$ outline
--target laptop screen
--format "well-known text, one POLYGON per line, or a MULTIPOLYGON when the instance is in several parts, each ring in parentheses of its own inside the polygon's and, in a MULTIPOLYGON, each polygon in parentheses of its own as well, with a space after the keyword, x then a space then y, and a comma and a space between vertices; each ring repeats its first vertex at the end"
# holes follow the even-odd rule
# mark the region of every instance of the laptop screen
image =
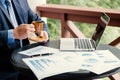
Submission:
POLYGON ((96 41, 95 42, 95 46, 97 46, 104 31, 106 27, 110 20, 110 18, 106 13, 102 13, 102 14, 96 28, 94 33, 92 37, 92 40, 96 41))

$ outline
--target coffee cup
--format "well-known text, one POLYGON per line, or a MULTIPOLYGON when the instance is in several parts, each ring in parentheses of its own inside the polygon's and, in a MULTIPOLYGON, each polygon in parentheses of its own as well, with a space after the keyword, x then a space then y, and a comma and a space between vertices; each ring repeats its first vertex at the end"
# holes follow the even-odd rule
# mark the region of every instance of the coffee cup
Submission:
POLYGON ((38 37, 42 37, 41 34, 41 33, 43 29, 43 22, 41 21, 33 21, 32 24, 34 25, 35 29, 35 33, 36 33, 38 37))

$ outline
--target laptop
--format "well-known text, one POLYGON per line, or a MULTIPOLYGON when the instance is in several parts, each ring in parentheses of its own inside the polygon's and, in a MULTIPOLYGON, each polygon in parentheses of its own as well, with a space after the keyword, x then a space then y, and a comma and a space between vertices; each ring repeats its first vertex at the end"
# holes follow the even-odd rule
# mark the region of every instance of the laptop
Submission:
POLYGON ((110 18, 106 13, 102 13, 99 21, 98 22, 98 23, 94 32, 92 36, 92 38, 82 38, 84 39, 80 38, 61 38, 60 41, 60 50, 62 50, 66 51, 64 50, 68 51, 71 50, 69 51, 74 50, 78 51, 76 50, 84 51, 91 51, 96 50, 96 48, 98 44, 105 29, 110 20, 110 18))

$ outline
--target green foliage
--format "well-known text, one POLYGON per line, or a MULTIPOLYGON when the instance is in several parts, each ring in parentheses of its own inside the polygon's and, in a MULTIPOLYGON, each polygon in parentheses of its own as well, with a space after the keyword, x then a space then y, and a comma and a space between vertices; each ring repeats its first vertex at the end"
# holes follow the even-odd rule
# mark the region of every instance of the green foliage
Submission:
POLYGON ((50 33, 50 37, 52 40, 54 39, 58 39, 62 36, 60 36, 61 32, 60 21, 59 20, 49 19, 48 18, 47 23, 49 27, 50 33))
POLYGON ((47 3, 55 4, 59 4, 70 5, 79 6, 86 7, 84 6, 91 7, 96 7, 109 8, 116 9, 120 9, 120 0, 47 0, 47 3))
MULTIPOLYGON (((95 7, 101 8, 116 9, 120 9, 120 0, 47 0, 47 3, 56 4, 72 5, 76 6, 89 7, 93 7, 97 8, 95 7)), ((59 21, 55 19, 48 19, 48 25, 50 29, 51 35, 51 39, 59 39, 61 35, 60 32, 61 34, 61 28, 60 21, 59 21)), ((102 41, 100 42, 104 43, 108 43, 115 39, 116 38, 120 35, 120 28, 107 27, 107 28, 102 38, 102 41)), ((85 35, 87 37, 91 37, 91 34, 92 36, 93 30, 94 30, 96 25, 92 24, 81 23, 79 22, 75 22, 75 23, 78 27, 85 35)))
POLYGON ((47 0, 47 3, 56 4, 60 4, 60 0, 47 0))
POLYGON ((92 34, 94 30, 96 25, 94 24, 89 24, 85 23, 75 22, 75 23, 81 32, 87 37, 92 37, 92 34))

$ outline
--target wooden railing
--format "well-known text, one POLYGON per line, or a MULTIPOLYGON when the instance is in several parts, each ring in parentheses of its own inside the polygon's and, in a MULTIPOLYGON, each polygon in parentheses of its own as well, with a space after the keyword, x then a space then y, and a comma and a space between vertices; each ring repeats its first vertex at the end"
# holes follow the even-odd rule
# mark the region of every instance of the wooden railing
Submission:
MULTIPOLYGON (((45 17, 59 19, 61 20, 61 26, 62 24, 61 29, 62 27, 61 32, 62 33, 61 37, 70 37, 72 35, 74 37, 82 37, 80 36, 84 37, 84 36, 80 31, 72 22, 73 21, 75 21, 87 23, 97 24, 98 21, 100 17, 102 12, 103 12, 107 13, 110 17, 111 18, 109 23, 108 25, 114 29, 114 27, 120 27, 120 10, 105 9, 91 8, 80 7, 74 6, 57 5, 53 4, 44 4, 46 5, 37 6, 37 10, 40 14, 41 17, 45 17)), ((108 44, 114 46, 118 44, 119 42, 120 44, 120 36, 108 44)), ((112 76, 110 76, 108 77, 112 80, 120 80, 120 76, 119 78, 118 74, 116 74, 112 76)))
MULTIPOLYGON (((115 27, 120 27, 120 10, 105 9, 91 8, 80 7, 74 6, 57 5, 56 5, 54 4, 44 4, 46 5, 37 6, 37 10, 40 14, 41 17, 45 17, 59 19, 61 20, 61 26, 62 24, 61 29, 62 27, 61 32, 62 33, 61 37, 70 37, 71 34, 74 37, 79 37, 82 35, 77 33, 81 33, 79 31, 72 30, 76 28, 74 27, 76 26, 70 27, 69 26, 68 20, 75 21, 87 23, 97 24, 98 21, 102 12, 108 13, 107 14, 110 16, 111 20, 110 18, 110 23, 108 25, 114 28, 115 27)), ((120 36, 115 40, 114 40, 109 44, 113 46, 114 46, 118 44, 120 41, 120 36)), ((77 27, 76 29, 77 30, 77 27)))

